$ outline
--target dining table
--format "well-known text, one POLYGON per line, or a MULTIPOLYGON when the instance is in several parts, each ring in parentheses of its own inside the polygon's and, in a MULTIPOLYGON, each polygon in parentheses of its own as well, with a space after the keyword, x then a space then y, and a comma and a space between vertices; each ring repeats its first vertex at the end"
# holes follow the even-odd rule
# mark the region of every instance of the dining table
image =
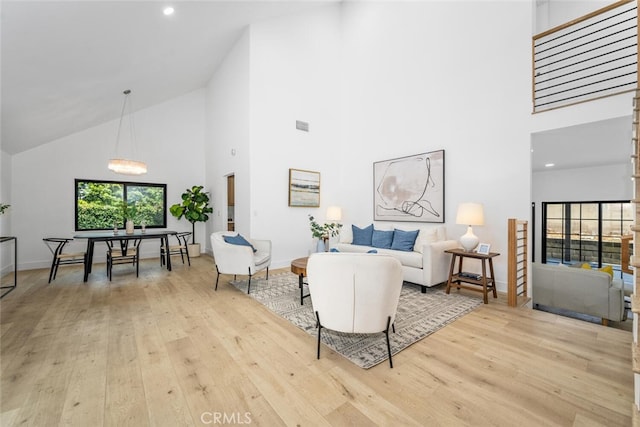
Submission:
MULTIPOLYGON (((144 231, 135 229, 133 233, 126 233, 124 230, 116 232, 112 231, 94 231, 78 232, 74 235, 74 239, 87 239, 86 254, 84 268, 84 282, 87 282, 90 273, 92 269, 94 247, 96 242, 120 241, 122 247, 126 249, 129 240, 146 239, 160 239, 163 246, 168 247, 168 243, 169 236, 177 234, 177 231, 167 230, 156 230, 147 228, 144 231)), ((166 262, 167 270, 171 271, 171 257, 168 256, 166 262)))

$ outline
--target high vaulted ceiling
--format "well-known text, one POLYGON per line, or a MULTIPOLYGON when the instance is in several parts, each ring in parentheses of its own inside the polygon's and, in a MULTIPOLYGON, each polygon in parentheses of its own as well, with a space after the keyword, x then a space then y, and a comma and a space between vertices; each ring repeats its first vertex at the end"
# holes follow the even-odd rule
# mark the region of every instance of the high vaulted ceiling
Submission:
POLYGON ((0 5, 1 75, 1 147, 6 153, 15 154, 84 129, 101 124, 119 117, 124 99, 123 91, 131 88, 134 111, 154 105, 205 86, 226 54, 249 24, 325 5, 337 0, 299 1, 172 1, 2 1, 0 5), (170 16, 165 16, 162 9, 171 2, 176 12, 170 16))
MULTIPOLYGON (((172 1, 176 12, 171 16, 164 16, 162 10, 172 0, 122 1, 54 1, 0 0, 1 106, 1 133, 0 148, 10 154, 15 154, 79 131, 118 118, 124 100, 123 91, 131 88, 134 111, 160 103, 204 86, 248 24, 324 6, 342 0, 317 0, 261 1, 229 0, 172 1)), ((533 170, 542 170, 544 163, 552 161, 560 168, 615 163, 628 158, 630 122, 625 118, 533 135, 533 170)))

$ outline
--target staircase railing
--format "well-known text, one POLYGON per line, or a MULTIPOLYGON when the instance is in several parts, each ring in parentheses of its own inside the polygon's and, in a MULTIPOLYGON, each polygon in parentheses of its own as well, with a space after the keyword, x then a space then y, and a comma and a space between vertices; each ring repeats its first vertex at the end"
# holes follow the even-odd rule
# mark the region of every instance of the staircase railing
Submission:
POLYGON ((533 113, 592 100, 634 90, 638 81, 638 27, 637 0, 622 0, 533 37, 533 113))
POLYGON ((512 307, 523 305, 528 299, 528 222, 523 220, 518 220, 514 218, 508 218, 508 281, 507 293, 508 305, 512 307))
MULTIPOLYGON (((637 89, 635 95, 633 102, 632 135, 632 156, 633 164, 634 193, 632 202, 636 205, 634 224, 632 228, 634 252, 640 236, 640 211, 638 208, 640 205, 640 101, 640 89, 637 89)), ((633 413, 633 426, 640 425, 640 414, 638 408, 640 408, 640 336, 640 332, 637 319, 634 319, 632 335, 633 336, 632 353, 632 368, 635 387, 633 413)), ((633 293, 631 299, 631 309, 635 317, 640 316, 640 296, 638 293, 638 288, 640 281, 640 256, 632 256, 629 263, 633 271, 633 293)))

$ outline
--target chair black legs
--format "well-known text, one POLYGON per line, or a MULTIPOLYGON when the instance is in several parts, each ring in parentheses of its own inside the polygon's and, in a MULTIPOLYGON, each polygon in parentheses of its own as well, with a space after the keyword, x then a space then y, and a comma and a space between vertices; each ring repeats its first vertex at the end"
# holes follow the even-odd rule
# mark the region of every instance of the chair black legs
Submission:
MULTIPOLYGON (((387 326, 384 332, 385 332, 386 339, 388 352, 390 367, 391 368, 393 368, 392 358, 390 345, 389 334, 389 327, 391 322, 391 318, 389 315, 387 323, 387 326)), ((394 331, 395 333, 395 329, 394 327, 394 331)))
MULTIPOLYGON (((391 351, 389 336, 389 329, 390 325, 394 330, 395 334, 395 327, 391 323, 391 318, 389 315, 387 322, 387 326, 384 331, 386 339, 390 368, 393 368, 392 356, 391 351)), ((316 327, 318 328, 317 341, 317 359, 321 358, 320 357, 321 335, 322 326, 320 322, 320 317, 317 311, 315 313, 317 322, 316 327)))
MULTIPOLYGON (((252 275, 250 267, 248 270, 248 285, 247 294, 250 294, 251 283, 252 275)), ((217 274, 215 288, 214 290, 217 290, 220 274, 220 272, 218 267, 216 264, 216 270, 217 274)), ((268 281, 268 268, 267 266, 266 273, 266 278, 268 281)), ((237 275, 234 274, 234 281, 237 280, 237 275)), ((189 257, 187 254, 187 259, 189 259, 189 257)))
POLYGON ((52 279, 54 279, 57 272, 57 265, 55 257, 54 259, 51 268, 50 272, 49 279, 48 283, 51 283, 52 279))
POLYGON ((320 357, 320 350, 321 336, 321 332, 322 326, 321 326, 319 317, 319 313, 316 311, 315 313, 316 315, 318 331, 317 342, 317 359, 321 358, 320 357))

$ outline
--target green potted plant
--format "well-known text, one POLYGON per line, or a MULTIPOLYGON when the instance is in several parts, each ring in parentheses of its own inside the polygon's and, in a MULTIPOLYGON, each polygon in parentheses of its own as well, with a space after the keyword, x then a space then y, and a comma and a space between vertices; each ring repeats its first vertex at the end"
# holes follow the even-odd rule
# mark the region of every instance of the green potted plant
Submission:
POLYGON ((196 257, 200 255, 200 244, 195 242, 195 222, 206 222, 209 218, 208 214, 213 213, 213 208, 209 206, 209 196, 207 192, 203 192, 203 186, 194 186, 190 189, 187 189, 181 196, 183 202, 172 205, 169 210, 172 215, 178 219, 185 218, 192 224, 192 243, 188 245, 189 257, 196 257))
POLYGON ((135 203, 129 204, 122 200, 121 206, 123 217, 125 221, 125 229, 127 234, 133 234, 134 230, 134 219, 136 215, 137 210, 136 209, 135 203))
POLYGON ((343 224, 335 223, 326 223, 322 225, 318 224, 315 219, 312 215, 308 215, 310 223, 310 228, 312 233, 312 237, 318 239, 317 247, 317 251, 320 252, 327 250, 327 242, 329 239, 329 237, 334 237, 338 235, 343 224))
POLYGON ((8 204, 4 204, 0 203, 0 214, 4 214, 5 210, 9 208, 11 206, 8 204))

